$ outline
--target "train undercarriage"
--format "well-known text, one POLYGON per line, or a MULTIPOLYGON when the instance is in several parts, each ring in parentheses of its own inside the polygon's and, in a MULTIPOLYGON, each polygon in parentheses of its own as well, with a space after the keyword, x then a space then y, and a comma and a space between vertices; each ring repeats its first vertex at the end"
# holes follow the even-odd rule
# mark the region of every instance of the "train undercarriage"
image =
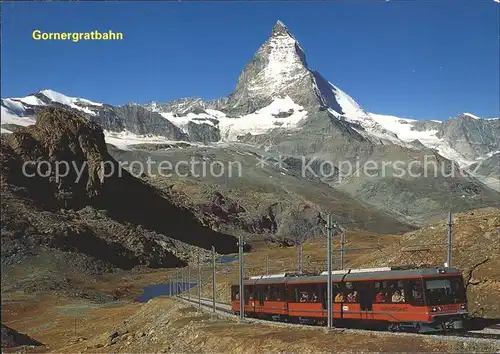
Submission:
MULTIPOLYGON (((365 320, 343 319, 333 318, 333 327, 338 328, 346 328, 372 330, 385 330, 393 332, 422 333, 455 332, 464 332, 466 316, 461 315, 438 316, 433 322, 394 322, 374 320, 365 320)), ((316 326, 327 326, 327 319, 320 317, 296 317, 285 315, 281 315, 245 313, 245 317, 260 319, 264 320, 296 324, 316 326)), ((233 315, 239 315, 239 311, 233 311, 233 315)))

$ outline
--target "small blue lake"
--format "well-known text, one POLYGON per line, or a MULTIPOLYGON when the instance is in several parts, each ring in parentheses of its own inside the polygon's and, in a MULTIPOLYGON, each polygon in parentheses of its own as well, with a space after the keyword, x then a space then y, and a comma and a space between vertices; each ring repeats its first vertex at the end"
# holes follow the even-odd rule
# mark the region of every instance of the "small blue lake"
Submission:
MULTIPOLYGON (((178 294, 184 292, 193 287, 197 286, 198 282, 173 282, 169 283, 166 283, 150 285, 143 288, 143 294, 135 298, 136 302, 146 302, 153 298, 160 296, 168 296, 178 294)), ((238 260, 238 255, 226 255, 228 256, 223 256, 216 259, 216 262, 220 264, 233 262, 238 260)))
POLYGON ((173 282, 171 283, 157 284, 144 287, 143 290, 143 294, 135 298, 135 302, 146 302, 153 298, 160 296, 168 296, 178 294, 184 292, 193 287, 197 286, 197 282, 173 282))
POLYGON ((229 263, 238 260, 238 256, 223 256, 225 257, 221 257, 216 260, 219 263, 229 263))

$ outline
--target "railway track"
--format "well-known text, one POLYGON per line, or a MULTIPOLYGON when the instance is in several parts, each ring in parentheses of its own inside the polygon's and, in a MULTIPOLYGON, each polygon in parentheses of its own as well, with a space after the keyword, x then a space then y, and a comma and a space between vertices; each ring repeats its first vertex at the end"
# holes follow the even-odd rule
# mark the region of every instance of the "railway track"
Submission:
MULTIPOLYGON (((472 331, 461 333, 449 333, 427 334, 397 332, 393 332, 378 330, 369 330, 346 328, 334 328, 333 331, 344 332, 373 333, 390 335, 415 336, 428 336, 441 339, 448 340, 484 341, 492 342, 499 345, 499 351, 500 349, 500 328, 493 326, 480 331, 472 331)), ((292 327, 301 326, 301 328, 314 329, 318 330, 318 326, 272 321, 253 318, 245 318, 245 321, 257 323, 269 324, 287 327, 292 327)), ((181 300, 187 303, 195 305, 201 304, 202 310, 209 311, 213 311, 213 303, 211 299, 202 298, 200 302, 197 297, 189 299, 185 297, 180 297, 181 300)), ((225 317, 240 318, 232 313, 231 305, 223 302, 216 301, 216 312, 225 316, 225 317)))

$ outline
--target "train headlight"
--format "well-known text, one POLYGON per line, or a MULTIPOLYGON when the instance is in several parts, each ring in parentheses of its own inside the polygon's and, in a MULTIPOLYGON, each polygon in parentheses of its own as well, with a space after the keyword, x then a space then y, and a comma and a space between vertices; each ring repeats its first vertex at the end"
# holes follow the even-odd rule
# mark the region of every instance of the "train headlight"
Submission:
POLYGON ((465 304, 461 304, 460 307, 461 309, 466 310, 467 309, 467 305, 465 304))
POLYGON ((437 312, 438 311, 437 307, 432 307, 431 311, 433 312, 437 312))

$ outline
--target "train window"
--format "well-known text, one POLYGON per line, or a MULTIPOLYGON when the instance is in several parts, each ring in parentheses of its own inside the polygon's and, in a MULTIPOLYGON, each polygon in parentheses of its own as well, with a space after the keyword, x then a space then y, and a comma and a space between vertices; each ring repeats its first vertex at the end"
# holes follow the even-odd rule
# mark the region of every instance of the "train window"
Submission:
POLYGON ((285 301, 285 288, 284 284, 282 285, 274 285, 273 288, 273 300, 278 301, 285 301))
POLYGON ((334 302, 344 302, 346 301, 345 294, 345 289, 344 284, 340 283, 337 283, 333 284, 333 296, 334 302))
POLYGON ((268 301, 271 300, 272 292, 272 286, 270 285, 265 285, 264 288, 264 301, 268 301))
POLYGON ((386 299, 386 289, 384 286, 383 282, 379 281, 375 281, 374 285, 375 287, 375 296, 373 302, 376 303, 384 303, 386 299))
POLYGON ((239 298, 239 286, 232 286, 231 291, 231 298, 234 302, 234 300, 239 300, 240 296, 239 298))
POLYGON ((319 290, 320 290, 318 284, 311 284, 309 285, 302 285, 298 286, 293 289, 293 298, 294 302, 307 303, 314 302, 312 303, 321 302, 319 290))
POLYGON ((405 294, 404 290, 403 281, 397 280, 399 281, 393 281, 389 282, 390 286, 389 289, 388 298, 390 295, 390 302, 393 303, 404 303, 405 301, 405 294))
POLYGON ((405 281, 401 280, 392 280, 388 281, 376 281, 374 287, 375 291, 374 303, 402 303, 406 301, 405 296, 405 281))
POLYGON ((427 279, 425 281, 426 292, 425 293, 427 305, 432 306, 442 304, 453 304, 466 301, 465 290, 463 285, 463 281, 461 277, 449 277, 445 278, 439 277, 441 278, 427 279))
POLYGON ((423 297, 423 292, 422 283, 420 279, 415 279, 413 280, 408 280, 407 283, 406 291, 407 297, 407 302, 413 305, 422 305, 424 304, 423 297))
POLYGON ((359 300, 359 296, 358 285, 359 284, 355 283, 354 284, 349 282, 347 283, 346 284, 346 289, 347 289, 345 297, 345 301, 351 303, 357 303, 359 300))
POLYGON ((256 286, 255 287, 256 298, 255 299, 259 301, 261 304, 264 300, 265 285, 258 285, 256 286))
POLYGON ((311 287, 312 292, 310 298, 310 302, 316 303, 321 302, 321 288, 319 284, 315 284, 311 285, 311 287))
POLYGON ((263 290, 264 300, 265 301, 284 301, 284 285, 276 285, 272 284, 274 285, 265 285, 263 290))
POLYGON ((246 305, 247 303, 248 305, 249 301, 253 301, 256 300, 255 286, 245 286, 244 289, 245 298, 244 299, 246 305))

